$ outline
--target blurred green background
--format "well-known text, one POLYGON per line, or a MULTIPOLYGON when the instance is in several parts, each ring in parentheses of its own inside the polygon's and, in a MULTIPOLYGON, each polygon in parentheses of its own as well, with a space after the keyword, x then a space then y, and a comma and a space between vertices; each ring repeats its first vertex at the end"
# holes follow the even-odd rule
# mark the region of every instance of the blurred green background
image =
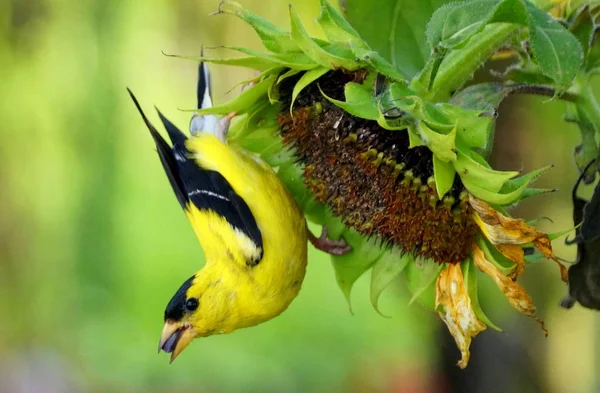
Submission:
MULTIPOLYGON (((196 341, 170 366, 167 355, 156 354, 164 307, 182 281, 202 265, 202 251, 163 174, 151 140, 124 88, 131 87, 154 122, 153 104, 185 130, 190 116, 176 109, 194 106, 197 63, 166 57, 160 51, 197 56, 201 46, 240 45, 260 49, 259 41, 248 27, 232 16, 207 16, 217 8, 218 1, 162 0, 133 1, 0 0, 0 136, 0 392, 239 392, 443 392, 445 376, 439 360, 447 345, 440 341, 438 316, 415 305, 407 306, 408 295, 400 280, 384 294, 381 307, 391 318, 380 317, 368 303, 368 277, 360 280, 354 290, 352 316, 326 257, 311 249, 308 273, 300 295, 283 315, 258 327, 196 341)), ((513 312, 490 281, 482 295, 487 312, 505 333, 485 332, 490 341, 512 339, 530 363, 545 392, 597 392, 600 321, 597 314, 578 307, 566 312, 556 306, 566 287, 558 281, 555 264, 546 262, 530 267, 524 280, 551 332, 546 340, 534 322, 513 312)), ((559 230, 571 225, 570 188, 576 177, 571 151, 578 142, 576 128, 561 121, 562 103, 519 97, 502 106, 494 158, 496 167, 528 170, 552 163, 556 167, 537 184, 561 189, 558 193, 524 202, 515 212, 527 218, 550 216, 555 223, 542 223, 545 230, 559 230)), ((235 95, 227 90, 251 74, 245 69, 211 66, 217 103, 235 95)), ((287 26, 288 0, 243 0, 244 5, 277 24, 287 26)), ((310 23, 318 13, 318 1, 291 1, 315 35, 319 31, 310 23)), ((557 254, 573 261, 575 250, 555 241, 557 254)), ((484 351, 471 358, 481 363, 497 354, 484 351)), ((499 379, 511 377, 497 370, 499 379)))

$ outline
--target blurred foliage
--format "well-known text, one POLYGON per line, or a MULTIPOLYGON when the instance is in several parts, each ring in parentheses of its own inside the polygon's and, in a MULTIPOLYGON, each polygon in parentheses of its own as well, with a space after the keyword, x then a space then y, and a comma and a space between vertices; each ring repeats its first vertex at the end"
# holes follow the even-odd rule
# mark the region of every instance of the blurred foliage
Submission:
MULTIPOLYGON (((233 18, 206 16, 216 9, 217 1, 136 1, 0 0, 0 84, 3 94, 0 105, 2 119, 0 153, 0 325, 0 392, 135 391, 154 392, 319 391, 401 391, 415 379, 434 380, 429 371, 435 363, 433 339, 439 321, 415 305, 409 307, 405 289, 385 292, 379 308, 392 319, 381 318, 371 307, 366 296, 355 296, 352 316, 336 285, 328 258, 310 250, 309 267, 303 290, 287 312, 267 324, 228 335, 197 340, 173 365, 155 353, 165 304, 182 280, 202 264, 202 251, 173 196, 145 130, 127 96, 125 86, 133 88, 144 106, 156 104, 177 124, 185 128, 189 114, 176 111, 193 103, 196 63, 164 57, 161 52, 196 55, 202 43, 208 47, 230 42, 259 49, 259 42, 252 32, 233 18)), ((505 105, 513 109, 504 127, 528 154, 524 156, 516 149, 494 151, 495 157, 504 157, 499 166, 532 168, 556 163, 552 176, 540 180, 539 186, 560 187, 563 192, 523 203, 519 209, 525 217, 551 216, 557 228, 570 226, 570 186, 576 174, 570 147, 578 143, 576 129, 558 119, 560 102, 543 103, 538 99, 521 99, 505 105), (529 151, 543 133, 546 142, 543 149, 529 151)), ((559 284, 543 285, 554 266, 539 265, 527 274, 534 298, 548 302, 547 318, 550 335, 546 343, 527 342, 529 353, 546 372, 553 391, 591 392, 595 370, 595 315, 577 308, 568 314, 554 307, 566 289, 559 284)), ((217 102, 222 102, 231 86, 250 75, 235 68, 212 67, 217 102)), ((283 20, 289 2, 245 0, 243 4, 270 20, 283 20)), ((296 10, 307 23, 318 14, 318 2, 295 0, 296 10)), ((517 332, 530 322, 519 317, 514 328, 506 328, 507 335, 517 332)), ((499 305, 490 316, 495 322, 505 316, 506 305, 499 305)), ((367 294, 368 279, 360 279, 354 291, 367 294)), ((572 260, 575 251, 557 246, 558 254, 572 260)), ((377 24, 376 15, 364 14, 365 19, 377 24)))

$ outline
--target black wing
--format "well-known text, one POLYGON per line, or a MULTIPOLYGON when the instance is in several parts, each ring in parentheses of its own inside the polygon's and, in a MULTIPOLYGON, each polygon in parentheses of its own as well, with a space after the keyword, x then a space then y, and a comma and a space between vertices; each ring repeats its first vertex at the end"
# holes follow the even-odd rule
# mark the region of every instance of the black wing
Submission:
POLYGON ((185 146, 186 137, 181 131, 158 111, 159 115, 174 146, 170 147, 157 131, 155 127, 149 122, 132 92, 128 89, 129 93, 151 133, 156 145, 161 162, 178 200, 183 209, 187 209, 188 204, 192 203, 200 210, 209 210, 225 218, 230 225, 239 230, 251 239, 261 251, 258 260, 247 261, 248 265, 256 265, 262 257, 263 243, 261 234, 253 214, 243 198, 237 195, 227 180, 218 172, 204 169, 198 166, 194 160, 189 158, 191 154, 185 146))

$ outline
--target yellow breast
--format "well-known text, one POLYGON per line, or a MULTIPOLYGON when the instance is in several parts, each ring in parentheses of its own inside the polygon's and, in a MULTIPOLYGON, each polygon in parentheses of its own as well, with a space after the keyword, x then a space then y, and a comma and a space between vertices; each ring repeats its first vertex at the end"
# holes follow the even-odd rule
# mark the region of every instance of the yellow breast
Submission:
POLYGON ((240 305, 241 319, 248 318, 248 326, 262 322, 282 312, 296 296, 301 286, 305 273, 307 258, 307 234, 305 218, 271 167, 257 157, 243 151, 234 150, 212 135, 203 133, 188 140, 186 146, 199 166, 206 169, 217 171, 229 182, 236 194, 243 198, 254 216, 262 236, 263 244, 263 257, 257 265, 252 267, 245 264, 245 256, 252 251, 253 243, 242 233, 233 230, 224 218, 207 211, 200 211, 192 205, 188 211, 189 218, 204 249, 207 263, 206 269, 214 269, 213 274, 236 283, 240 305))

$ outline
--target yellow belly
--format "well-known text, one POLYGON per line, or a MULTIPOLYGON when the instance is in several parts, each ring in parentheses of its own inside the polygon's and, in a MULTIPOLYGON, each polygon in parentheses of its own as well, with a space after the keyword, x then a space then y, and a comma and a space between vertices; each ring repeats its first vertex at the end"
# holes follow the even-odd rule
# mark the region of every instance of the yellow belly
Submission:
POLYGON ((307 260, 307 234, 306 223, 302 213, 272 169, 265 163, 255 157, 240 151, 235 151, 210 134, 202 134, 188 140, 188 149, 193 152, 196 161, 202 168, 218 171, 227 179, 234 190, 247 204, 255 218, 263 239, 263 257, 256 266, 251 267, 245 264, 245 235, 233 231, 225 219, 211 212, 200 211, 191 205, 188 215, 205 252, 206 262, 205 270, 217 281, 220 277, 233 291, 238 315, 234 326, 229 329, 223 327, 225 331, 254 325, 272 318, 285 310, 299 292, 305 273, 307 260))

